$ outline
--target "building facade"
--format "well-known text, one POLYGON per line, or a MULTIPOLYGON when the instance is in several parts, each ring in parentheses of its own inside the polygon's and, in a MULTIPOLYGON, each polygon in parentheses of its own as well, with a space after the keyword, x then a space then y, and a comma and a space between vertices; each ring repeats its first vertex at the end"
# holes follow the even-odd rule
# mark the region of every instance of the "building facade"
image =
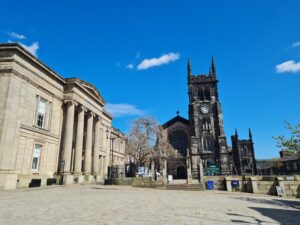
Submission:
POLYGON ((112 130, 112 116, 104 110, 105 101, 95 86, 77 78, 69 78, 65 79, 17 44, 0 44, 0 189, 8 189, 44 185, 58 178, 63 184, 90 182, 105 178, 110 156, 110 143, 105 131, 112 130))
POLYGON ((254 145, 252 139, 252 134, 250 128, 249 130, 249 139, 241 140, 238 137, 238 133, 236 129, 235 134, 236 135, 231 136, 232 146, 232 159, 233 157, 232 172, 233 174, 246 175, 256 175, 257 173, 257 169, 255 156, 254 151, 254 145))
MULTIPOLYGON (((218 84, 216 73, 216 68, 213 57, 208 74, 193 75, 190 62, 188 59, 187 72, 187 77, 189 101, 189 120, 178 115, 174 118, 162 125, 162 127, 165 132, 165 139, 169 141, 173 148, 178 151, 180 156, 168 161, 168 165, 174 169, 168 169, 168 174, 172 174, 176 178, 183 178, 187 176, 187 169, 190 165, 192 178, 198 178, 200 171, 207 175, 220 175, 233 174, 235 153, 227 144, 226 137, 224 131, 223 116, 221 106, 219 99, 218 84), (190 163, 185 159, 190 159, 190 163)), ((252 156, 252 161, 255 161, 252 137, 249 146, 251 145, 252 156)), ((234 146, 238 142, 238 146, 249 145, 237 139, 233 144, 234 146)), ((256 174, 255 163, 252 163, 253 174, 256 174)))

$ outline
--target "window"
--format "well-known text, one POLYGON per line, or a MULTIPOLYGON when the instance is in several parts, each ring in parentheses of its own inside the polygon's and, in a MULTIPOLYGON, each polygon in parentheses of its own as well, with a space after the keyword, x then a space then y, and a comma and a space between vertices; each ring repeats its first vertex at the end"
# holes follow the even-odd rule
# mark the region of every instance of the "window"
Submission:
POLYGON ((50 113, 51 103, 44 98, 39 96, 37 98, 37 107, 35 119, 35 125, 39 127, 39 128, 48 129, 49 127, 48 121, 50 117, 50 113))
POLYGON ((202 139, 202 143, 203 151, 209 151, 213 152, 214 150, 214 139, 213 137, 209 135, 210 136, 204 136, 202 139))
POLYGON ((209 88, 205 88, 204 94, 205 98, 205 100, 210 100, 210 89, 209 88))
POLYGON ((201 87, 198 91, 198 97, 200 101, 203 101, 204 99, 203 89, 202 91, 201 87))
POLYGON ((33 153, 32 166, 32 170, 38 171, 37 170, 39 169, 39 164, 41 152, 42 145, 38 144, 35 144, 34 150, 33 153))

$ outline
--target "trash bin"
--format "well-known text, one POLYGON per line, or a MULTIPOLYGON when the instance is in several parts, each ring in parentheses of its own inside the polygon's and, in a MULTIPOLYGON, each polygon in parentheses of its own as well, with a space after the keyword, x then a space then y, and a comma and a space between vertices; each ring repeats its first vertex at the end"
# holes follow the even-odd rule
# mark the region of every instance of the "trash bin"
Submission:
POLYGON ((238 180, 234 180, 231 182, 232 190, 237 191, 239 190, 239 181, 238 180))
POLYGON ((207 183, 207 190, 214 190, 214 181, 212 180, 208 180, 207 183))

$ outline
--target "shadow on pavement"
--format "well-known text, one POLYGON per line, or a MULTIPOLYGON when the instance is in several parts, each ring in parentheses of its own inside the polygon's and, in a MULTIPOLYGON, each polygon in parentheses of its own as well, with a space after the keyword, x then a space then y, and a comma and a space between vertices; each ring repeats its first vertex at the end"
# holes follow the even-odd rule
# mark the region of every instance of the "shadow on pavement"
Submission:
POLYGON ((228 215, 238 217, 241 219, 231 219, 232 224, 233 223, 242 224, 262 224, 264 223, 265 224, 270 222, 266 221, 260 220, 256 218, 253 216, 244 215, 236 213, 227 213, 228 215), (242 220, 240 217, 241 217, 245 220, 242 220))
POLYGON ((249 197, 235 197, 235 199, 237 199, 245 201, 249 201, 251 202, 264 204, 273 205, 284 207, 289 207, 291 206, 296 208, 300 208, 300 201, 295 200, 283 199, 265 199, 249 197))
POLYGON ((298 210, 279 209, 265 208, 253 207, 249 207, 249 208, 257 211, 263 215, 280 223, 280 224, 287 225, 299 225, 300 223, 300 211, 298 210))

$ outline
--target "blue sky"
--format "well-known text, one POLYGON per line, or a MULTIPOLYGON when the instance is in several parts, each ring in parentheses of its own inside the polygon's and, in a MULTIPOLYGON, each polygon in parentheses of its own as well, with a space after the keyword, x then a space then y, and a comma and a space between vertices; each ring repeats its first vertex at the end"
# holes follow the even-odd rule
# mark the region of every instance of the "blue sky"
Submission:
POLYGON ((207 73, 212 55, 214 55, 217 68, 217 77, 219 81, 219 95, 222 105, 225 129, 229 145, 231 136, 237 128, 241 138, 247 138, 249 126, 252 129, 257 158, 278 157, 278 151, 271 136, 284 134, 283 122, 299 123, 300 113, 300 1, 278 1, 274 0, 258 1, 153 1, 75 1, 52 1, 47 4, 39 1, 20 1, 0 0, 0 42, 20 42, 44 62, 64 77, 72 77, 77 76, 96 85, 115 114, 114 125, 126 133, 132 120, 140 115, 153 115, 161 124, 175 116, 178 109, 183 117, 187 117, 188 104, 186 70, 187 57, 191 59, 193 74, 207 73))

